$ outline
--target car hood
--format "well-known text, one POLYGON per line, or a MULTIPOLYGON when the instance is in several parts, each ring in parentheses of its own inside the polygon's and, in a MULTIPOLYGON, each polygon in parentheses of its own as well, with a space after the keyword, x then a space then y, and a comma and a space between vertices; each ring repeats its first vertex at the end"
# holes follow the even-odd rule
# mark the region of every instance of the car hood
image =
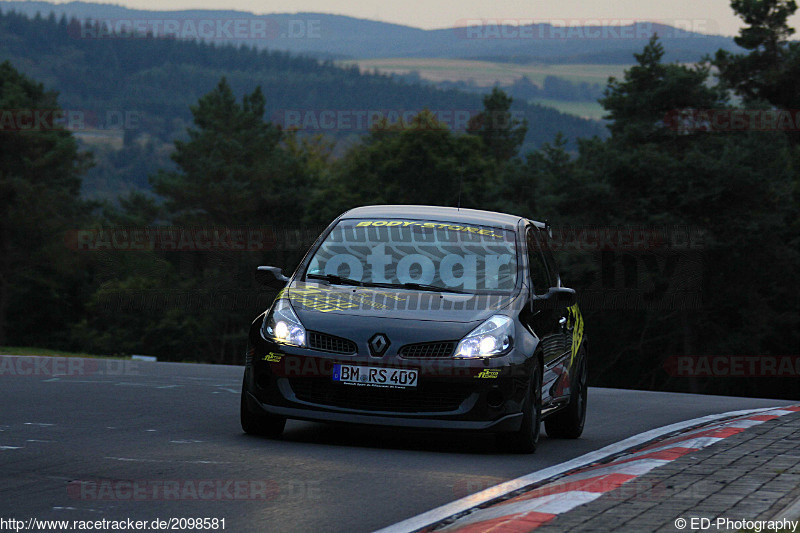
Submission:
POLYGON ((295 282, 285 289, 283 296, 288 298, 303 324, 310 329, 317 329, 316 324, 327 324, 333 321, 346 326, 350 324, 341 320, 362 317, 359 321, 375 319, 384 322, 389 319, 416 321, 453 323, 471 325, 482 321, 508 306, 517 294, 467 294, 333 285, 318 283, 295 282))

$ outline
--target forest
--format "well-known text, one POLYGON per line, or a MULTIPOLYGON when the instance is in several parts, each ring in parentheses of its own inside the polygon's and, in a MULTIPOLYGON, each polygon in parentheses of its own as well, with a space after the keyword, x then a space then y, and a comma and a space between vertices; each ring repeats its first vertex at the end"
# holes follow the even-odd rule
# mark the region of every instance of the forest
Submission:
MULTIPOLYGON (((291 271, 322 228, 346 208, 367 204, 430 204, 498 210, 552 223, 566 284, 579 290, 591 355, 591 385, 796 399, 798 368, 786 376, 686 375, 673 364, 677 357, 785 358, 797 365, 800 344, 798 186, 800 154, 798 130, 779 118, 800 108, 800 49, 786 20, 797 9, 793 1, 775 0, 764 3, 732 3, 747 25, 735 41, 745 52, 720 51, 696 65, 663 62, 664 47, 654 35, 622 79, 610 79, 600 101, 607 113, 608 135, 573 136, 566 123, 537 149, 522 148, 537 123, 513 112, 513 99, 498 89, 485 96, 465 131, 454 131, 425 109, 403 123, 379 123, 339 154, 329 138, 281 127, 270 120, 269 103, 278 90, 270 84, 244 89, 240 73, 257 57, 273 60, 271 76, 287 81, 297 71, 297 85, 284 84, 289 108, 314 109, 291 98, 309 88, 287 55, 227 48, 222 55, 196 44, 195 53, 206 56, 210 66, 201 76, 218 76, 211 89, 195 97, 195 71, 155 66, 125 90, 149 91, 154 117, 162 100, 172 107, 188 98, 186 129, 168 153, 171 164, 149 173, 149 190, 135 190, 110 202, 84 198, 80 186, 95 159, 64 126, 22 128, 2 118, 0 130, 0 346, 34 346, 109 355, 149 354, 170 361, 242 364, 249 324, 276 296, 256 283, 255 266, 269 264, 291 271), (219 245, 176 248, 148 245, 147 231, 220 232, 219 245), (254 236, 249 246, 231 246, 234 234, 254 236), (756 118, 745 121, 722 120, 733 113, 756 118)), ((59 110, 64 104, 49 80, 32 77, 30 64, 0 63, 0 108, 6 116, 25 110, 59 110)), ((84 88, 147 56, 94 43, 110 67, 92 76, 66 76, 84 88)), ((361 75, 308 61, 308 71, 337 87, 341 77, 361 75)), ((369 87, 353 83, 351 92, 340 90, 350 106, 364 109, 369 87)), ((151 41, 139 45, 178 54, 185 43, 151 41)), ((407 88, 376 76, 366 81, 403 93, 407 88)), ((43 58, 54 44, 47 41, 38 52, 43 58)), ((83 61, 79 49, 71 63, 83 61)))
MULTIPOLYGON (((213 88, 224 75, 235 94, 251 93, 259 86, 265 97, 265 117, 279 117, 288 110, 328 110, 356 112, 373 110, 396 111, 431 109, 476 114, 483 108, 480 95, 404 82, 391 76, 360 72, 358 67, 340 68, 331 62, 281 51, 214 42, 204 43, 179 39, 117 36, 97 30, 98 22, 86 23, 53 14, 30 17, 14 12, 0 13, 0 61, 10 60, 17 70, 59 92, 59 104, 63 109, 86 117, 75 131, 82 141, 91 141, 96 163, 85 173, 82 189, 85 197, 112 200, 121 194, 136 190, 150 190, 148 176, 160 168, 171 167, 170 153, 174 139, 184 139, 192 118, 190 107, 213 88)), ((605 134, 599 122, 582 119, 517 99, 512 109, 531 124, 524 142, 528 150, 550 141, 559 130, 570 139, 605 134)), ((358 142, 367 129, 346 128, 322 131, 343 147, 358 142)))

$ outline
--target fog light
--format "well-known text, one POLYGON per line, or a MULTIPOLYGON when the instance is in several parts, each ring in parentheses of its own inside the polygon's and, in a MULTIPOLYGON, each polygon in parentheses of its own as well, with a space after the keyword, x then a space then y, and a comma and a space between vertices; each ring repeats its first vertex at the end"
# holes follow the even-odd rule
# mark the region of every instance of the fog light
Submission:
POLYGON ((500 407, 503 403, 505 399, 503 394, 500 390, 495 388, 490 390, 487 394, 487 404, 491 407, 500 407))

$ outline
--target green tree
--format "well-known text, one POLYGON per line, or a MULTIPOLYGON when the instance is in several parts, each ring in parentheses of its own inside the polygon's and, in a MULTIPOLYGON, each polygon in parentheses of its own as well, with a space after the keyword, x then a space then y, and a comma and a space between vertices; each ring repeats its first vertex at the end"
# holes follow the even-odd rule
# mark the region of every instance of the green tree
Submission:
POLYGON ((551 215, 545 213, 546 205, 554 203, 554 197, 542 201, 541 193, 546 190, 553 194, 555 189, 548 189, 545 183, 561 183, 559 190, 570 191, 574 202, 578 188, 574 188, 566 182, 574 180, 576 167, 573 159, 567 149, 567 139, 559 132, 552 143, 545 143, 540 149, 527 153, 525 159, 517 158, 496 165, 497 183, 495 189, 489 192, 486 207, 497 211, 513 213, 536 219, 546 218, 551 215))
POLYGON ((663 63, 664 48, 654 35, 640 54, 635 54, 637 64, 626 71, 623 80, 611 78, 600 102, 608 113, 605 117, 610 121, 609 128, 615 140, 633 144, 676 141, 680 133, 669 127, 668 118, 677 112, 687 109, 713 109, 727 105, 724 91, 707 85, 710 69, 706 63, 690 67, 684 65, 663 63))
POLYGON ((455 206, 460 202, 463 207, 481 207, 490 189, 496 186, 496 176, 492 173, 493 163, 484 156, 480 138, 470 135, 455 135, 429 111, 423 110, 408 123, 389 124, 385 122, 377 125, 362 143, 351 148, 339 161, 335 162, 323 186, 316 193, 309 210, 311 221, 320 223, 329 221, 346 209, 365 204, 417 204, 455 206))
POLYGON ((54 119, 60 112, 56 94, 19 72, 8 61, 0 64, 0 112, 2 119, 0 126, 0 346, 9 342, 32 344, 39 343, 56 343, 77 313, 77 302, 72 298, 76 272, 76 259, 64 244, 64 234, 70 229, 75 229, 90 206, 80 200, 81 177, 91 162, 90 155, 80 152, 72 134, 58 125, 54 119), (56 324, 52 333, 46 325, 56 324), (35 122, 34 116, 43 118, 42 122, 35 122))
POLYGON ((488 152, 497 162, 505 162, 516 156, 524 140, 528 130, 527 120, 518 118, 511 109, 513 99, 498 87, 494 87, 491 93, 483 97, 484 109, 477 115, 471 119, 467 129, 468 133, 479 136, 488 152))
POLYGON ((611 138, 580 141, 578 156, 569 162, 563 149, 551 145, 530 159, 538 175, 537 207, 557 225, 587 224, 603 226, 681 226, 703 232, 702 252, 679 253, 668 249, 622 254, 614 251, 570 254, 565 280, 589 292, 625 296, 630 288, 642 298, 640 309, 614 310, 609 301, 601 308, 586 309, 588 334, 599 364, 595 371, 604 385, 643 388, 678 388, 729 394, 758 394, 754 379, 742 384, 723 380, 687 381, 667 376, 663 361, 672 354, 789 354, 797 344, 797 314, 791 307, 799 294, 795 283, 784 274, 798 269, 797 254, 791 247, 798 237, 785 228, 792 226, 793 194, 796 190, 798 157, 782 134, 774 132, 682 132, 670 128, 663 118, 670 110, 719 108, 726 103, 720 88, 708 87, 708 70, 661 63, 661 45, 653 38, 622 81, 611 80, 602 103, 609 113, 611 138), (702 281, 702 305, 663 305, 652 299, 655 308, 648 308, 648 293, 659 287, 669 288, 693 276, 702 281), (624 260, 637 266, 632 285, 616 276, 607 287, 608 274, 622 271, 624 260), (668 262, 701 265, 678 275, 668 262))
POLYGON ((731 0, 731 6, 739 17, 747 24, 734 39, 735 43, 749 52, 742 55, 721 50, 716 53, 713 63, 719 70, 719 77, 725 88, 731 89, 750 103, 766 102, 785 109, 797 109, 800 104, 800 43, 789 41, 795 30, 788 26, 788 18, 796 12, 797 6, 795 0, 731 0))
POLYGON ((188 128, 188 141, 176 140, 172 159, 180 169, 175 171, 161 171, 152 178, 154 191, 165 199, 165 206, 175 224, 257 224, 279 219, 281 214, 291 213, 295 208, 284 201, 288 191, 297 184, 287 184, 283 179, 287 160, 279 148, 282 137, 281 129, 264 120, 265 99, 259 88, 242 98, 241 105, 237 102, 226 79, 222 78, 217 87, 191 107, 195 128, 188 128))
POLYGON ((121 200, 120 209, 106 209, 106 217, 111 224, 146 226, 158 222, 171 225, 175 236, 186 237, 190 246, 180 251, 120 252, 109 254, 107 268, 118 273, 98 285, 90 304, 90 315, 81 325, 80 334, 90 340, 93 350, 150 353, 172 360, 197 360, 231 363, 240 361, 249 321, 271 301, 253 282, 253 271, 258 264, 282 264, 283 258, 265 260, 274 241, 274 225, 303 220, 302 198, 307 169, 295 155, 294 140, 289 147, 282 145, 282 130, 264 120, 265 99, 259 88, 238 102, 225 78, 193 107, 194 126, 188 129, 188 140, 176 141, 172 157, 178 168, 173 171, 161 171, 151 178, 155 192, 161 196, 161 206, 146 195, 135 193, 121 200), (113 315, 104 311, 111 305, 117 310, 113 315))

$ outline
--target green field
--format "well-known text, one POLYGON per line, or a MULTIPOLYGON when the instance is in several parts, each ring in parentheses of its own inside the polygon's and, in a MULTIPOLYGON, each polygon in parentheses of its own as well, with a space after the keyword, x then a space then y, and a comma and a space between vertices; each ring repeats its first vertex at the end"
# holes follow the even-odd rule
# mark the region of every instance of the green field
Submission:
MULTIPOLYGON (((574 83, 582 83, 597 84, 604 88, 610 76, 622 79, 625 70, 632 65, 606 64, 519 64, 472 60, 432 58, 389 58, 347 61, 340 62, 344 66, 358 65, 362 72, 373 72, 403 74, 417 72, 422 79, 436 83, 446 81, 455 82, 459 81, 472 82, 479 87, 490 87, 496 84, 509 85, 522 77, 526 77, 541 87, 547 76, 556 76, 574 83)), ((530 102, 584 118, 601 120, 605 112, 598 102, 580 102, 551 99, 538 99, 530 102)))
POLYGON ((415 71, 424 79, 436 82, 441 81, 471 81, 480 86, 491 86, 496 83, 509 84, 524 76, 541 86, 546 76, 553 75, 576 83, 585 82, 605 86, 609 76, 622 77, 625 69, 632 65, 606 64, 519 64, 472 60, 433 58, 389 58, 347 61, 341 62, 342 66, 357 64, 362 71, 404 74, 415 71))
POLYGON ((580 102, 549 99, 534 99, 529 103, 550 107, 562 112, 594 120, 601 120, 606 113, 607 113, 598 102, 580 102))
POLYGON ((32 347, 18 347, 0 346, 0 355, 35 356, 68 357, 95 358, 129 359, 128 357, 99 355, 75 352, 71 352, 32 347))

